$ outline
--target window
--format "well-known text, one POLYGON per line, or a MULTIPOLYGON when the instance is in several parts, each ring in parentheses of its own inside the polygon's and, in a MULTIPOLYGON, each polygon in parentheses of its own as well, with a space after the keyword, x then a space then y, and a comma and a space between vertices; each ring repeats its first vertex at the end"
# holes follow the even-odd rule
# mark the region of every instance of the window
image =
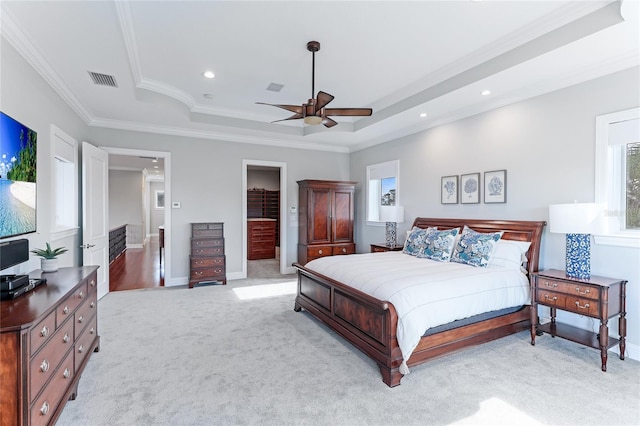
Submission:
POLYGON ((640 247, 640 107, 628 110, 596 117, 596 202, 605 205, 605 227, 603 235, 596 235, 595 239, 596 243, 633 247, 640 247))
POLYGON ((383 225, 380 222, 380 206, 390 206, 399 205, 399 160, 391 161, 367 166, 367 224, 372 225, 383 225))
POLYGON ((56 126, 51 125, 52 151, 52 199, 53 209, 52 240, 63 238, 70 235, 76 235, 78 228, 78 176, 77 153, 77 141, 56 126))

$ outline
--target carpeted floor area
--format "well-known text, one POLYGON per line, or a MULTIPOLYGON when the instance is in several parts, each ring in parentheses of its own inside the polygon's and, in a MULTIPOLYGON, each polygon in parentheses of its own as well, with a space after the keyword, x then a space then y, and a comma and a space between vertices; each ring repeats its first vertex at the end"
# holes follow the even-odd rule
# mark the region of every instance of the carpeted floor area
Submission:
POLYGON ((392 389, 385 386, 374 363, 306 313, 293 312, 294 280, 288 278, 232 281, 228 286, 137 290, 109 294, 99 301, 100 352, 94 353, 79 384, 77 400, 68 402, 57 425, 433 425, 459 424, 516 425, 640 425, 640 362, 629 359, 622 361, 611 353, 606 374, 600 371, 599 352, 559 338, 539 337, 535 347, 530 346, 528 332, 520 333, 424 364, 402 379, 402 385, 392 389))

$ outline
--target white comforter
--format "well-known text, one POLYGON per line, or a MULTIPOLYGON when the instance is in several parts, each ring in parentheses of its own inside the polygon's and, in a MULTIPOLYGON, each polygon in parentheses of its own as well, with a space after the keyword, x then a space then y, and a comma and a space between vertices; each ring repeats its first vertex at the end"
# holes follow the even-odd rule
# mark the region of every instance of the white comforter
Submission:
MULTIPOLYGON (((307 263, 306 267, 366 293, 378 299, 391 302, 398 313, 397 337, 404 361, 408 360, 423 334, 429 328, 483 313, 530 303, 530 289, 527 277, 519 271, 493 266, 482 268, 451 262, 440 262, 419 258, 399 252, 375 253, 325 257, 307 263)), ((400 372, 408 373, 405 361, 400 372)))

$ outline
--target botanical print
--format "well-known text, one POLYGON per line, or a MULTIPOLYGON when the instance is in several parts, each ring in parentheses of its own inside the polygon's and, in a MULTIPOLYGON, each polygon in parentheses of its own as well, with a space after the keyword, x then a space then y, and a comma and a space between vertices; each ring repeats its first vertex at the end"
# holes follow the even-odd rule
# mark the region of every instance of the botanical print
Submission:
POLYGON ((458 176, 447 176, 441 178, 441 204, 458 204, 458 176))
POLYGON ((479 203, 479 191, 480 187, 479 183, 480 177, 480 173, 472 173, 474 174, 461 175, 461 203, 479 203))
POLYGON ((506 203, 506 170, 497 170, 493 171, 485 172, 485 184, 484 203, 506 203))

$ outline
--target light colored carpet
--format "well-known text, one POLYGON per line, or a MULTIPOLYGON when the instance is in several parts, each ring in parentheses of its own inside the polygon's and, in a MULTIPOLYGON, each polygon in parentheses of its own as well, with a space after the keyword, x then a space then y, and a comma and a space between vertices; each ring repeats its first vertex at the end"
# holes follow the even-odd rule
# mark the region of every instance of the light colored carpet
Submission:
POLYGON ((546 335, 538 338, 535 348, 530 345, 528 332, 520 333, 424 364, 402 379, 401 387, 387 388, 374 363, 306 313, 293 312, 293 293, 293 280, 272 279, 232 281, 226 286, 139 290, 110 293, 99 302, 100 352, 94 353, 79 384, 77 400, 68 402, 57 425, 389 425, 471 424, 512 425, 640 425, 640 363, 629 359, 622 361, 611 353, 606 374, 600 371, 599 351, 546 335))

